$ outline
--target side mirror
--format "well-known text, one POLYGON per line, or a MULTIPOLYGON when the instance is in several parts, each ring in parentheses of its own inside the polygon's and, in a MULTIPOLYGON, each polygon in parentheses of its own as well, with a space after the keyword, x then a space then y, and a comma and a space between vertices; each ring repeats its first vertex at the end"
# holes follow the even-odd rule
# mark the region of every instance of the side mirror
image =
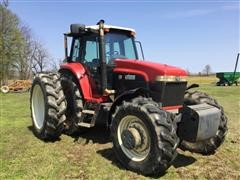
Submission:
POLYGON ((64 58, 63 63, 65 63, 70 62, 71 58, 69 56, 66 58, 64 58))
MULTIPOLYGON (((139 47, 135 46, 137 47, 135 48, 140 49, 142 57, 142 60, 146 60, 145 59, 143 51, 142 45, 140 41, 135 41, 136 46, 137 45, 137 43, 139 47)), ((139 52, 139 51, 138 50, 138 52, 139 52)))
POLYGON ((74 34, 84 33, 86 28, 85 29, 85 25, 81 24, 71 24, 70 27, 70 31, 73 35, 74 34))

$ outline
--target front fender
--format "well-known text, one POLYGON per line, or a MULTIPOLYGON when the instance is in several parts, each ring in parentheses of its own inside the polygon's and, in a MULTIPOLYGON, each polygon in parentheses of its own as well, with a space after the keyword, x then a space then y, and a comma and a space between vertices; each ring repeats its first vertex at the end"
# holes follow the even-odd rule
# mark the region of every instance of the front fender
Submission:
POLYGON ((112 124, 111 123, 111 119, 112 121, 111 117, 112 113, 114 113, 116 106, 121 104, 124 100, 128 100, 136 97, 139 96, 149 97, 149 90, 142 88, 137 88, 135 89, 134 89, 126 91, 117 97, 114 101, 110 109, 109 114, 108 121, 108 125, 112 124))

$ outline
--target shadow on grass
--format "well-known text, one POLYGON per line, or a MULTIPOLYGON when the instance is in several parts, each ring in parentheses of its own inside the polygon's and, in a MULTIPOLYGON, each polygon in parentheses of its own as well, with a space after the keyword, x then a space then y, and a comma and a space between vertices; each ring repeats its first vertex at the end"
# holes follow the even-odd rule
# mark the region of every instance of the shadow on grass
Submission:
MULTIPOLYGON (((62 140, 58 137, 59 138, 54 138, 46 140, 43 140, 44 142, 49 143, 53 143, 57 141, 58 141, 62 140)), ((29 126, 27 127, 29 131, 31 131, 36 138, 41 139, 36 133, 34 130, 33 126, 29 126)))
POLYGON ((108 128, 104 126, 95 126, 95 127, 88 129, 87 128, 85 132, 78 131, 80 132, 71 135, 72 138, 74 138, 74 142, 77 142, 83 139, 85 140, 85 144, 93 143, 104 144, 111 142, 110 136, 110 132, 108 128))
POLYGON ((108 160, 114 165, 118 167, 120 169, 125 170, 125 169, 119 162, 114 153, 113 148, 109 148, 105 149, 99 150, 96 152, 101 155, 103 157, 108 160))
MULTIPOLYGON (((123 166, 122 165, 116 157, 114 153, 113 148, 106 148, 108 149, 98 150, 97 153, 99 154, 103 157, 110 161, 112 165, 116 166, 117 167, 121 170, 125 170, 127 169, 123 166)), ((163 173, 158 175, 148 176, 145 177, 154 178, 158 178, 166 174, 166 172, 163 173)))
MULTIPOLYGON (((95 126, 95 127, 88 129, 85 130, 87 131, 81 132, 82 131, 77 132, 70 136, 74 139, 74 142, 78 142, 80 140, 85 139, 85 144, 88 144, 89 142, 101 144, 105 144, 109 142, 111 142, 110 137, 110 131, 106 128, 108 127, 102 126, 95 126)), ((28 130, 32 132, 36 138, 41 139, 36 133, 33 128, 33 126, 27 126, 28 130)), ((60 138, 56 138, 54 139, 44 140, 44 142, 54 142, 59 141, 62 139, 60 138)))
MULTIPOLYGON (((197 160, 193 157, 189 156, 187 156, 183 154, 178 153, 177 157, 175 159, 172 163, 172 165, 176 168, 185 167, 194 163, 197 160)), ((103 157, 110 161, 111 161, 112 164, 116 166, 120 169, 125 170, 125 169, 119 162, 116 157, 112 148, 106 148, 108 149, 98 150, 97 153, 99 154, 103 157)), ((168 172, 164 172, 164 173, 156 175, 150 176, 148 177, 153 178, 160 178, 160 177, 165 175, 168 172)))
MULTIPOLYGON (((82 133, 80 131, 71 136, 74 140, 74 142, 79 142, 83 140, 85 145, 86 144, 93 143, 93 144, 97 143, 98 144, 105 144, 111 142, 110 133, 110 131, 104 126, 96 126, 82 133)), ((97 151, 98 155, 99 154, 103 157, 108 160, 115 166, 122 170, 126 170, 125 169, 119 162, 116 157, 114 153, 113 148, 105 148, 107 149, 102 149, 97 151)), ((177 157, 175 159, 172 163, 172 165, 176 168, 185 167, 194 163, 197 160, 193 157, 184 155, 185 154, 178 153, 177 157)), ((164 174, 160 174, 156 176, 148 176, 151 178, 158 178, 164 175, 165 173, 164 174)), ((33 130, 33 126, 29 126, 28 129, 33 132, 33 134, 37 137, 33 130)), ((53 142, 61 140, 59 139, 55 140, 47 141, 45 142, 53 142)))
POLYGON ((176 168, 185 167, 194 163, 196 160, 195 158, 191 156, 187 156, 183 154, 180 154, 178 151, 178 154, 174 161, 173 161, 172 165, 176 168))

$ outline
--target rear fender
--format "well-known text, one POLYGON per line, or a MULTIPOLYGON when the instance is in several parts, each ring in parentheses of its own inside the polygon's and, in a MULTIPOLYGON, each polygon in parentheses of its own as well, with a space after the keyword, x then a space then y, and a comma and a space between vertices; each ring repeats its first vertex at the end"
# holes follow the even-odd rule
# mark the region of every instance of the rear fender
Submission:
POLYGON ((89 82, 88 75, 87 77, 86 71, 82 64, 78 63, 68 63, 60 66, 60 70, 59 71, 60 73, 66 71, 70 72, 74 77, 77 81, 79 86, 79 88, 81 88, 82 93, 85 100, 93 99, 92 98, 92 91, 91 86, 89 82))

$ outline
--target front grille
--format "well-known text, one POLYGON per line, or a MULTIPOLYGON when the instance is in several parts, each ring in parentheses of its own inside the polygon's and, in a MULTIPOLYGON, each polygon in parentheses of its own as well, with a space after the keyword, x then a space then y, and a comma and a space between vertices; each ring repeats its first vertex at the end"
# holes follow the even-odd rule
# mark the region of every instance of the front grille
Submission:
POLYGON ((151 93, 150 93, 153 100, 157 102, 161 102, 163 107, 168 106, 174 106, 181 105, 183 104, 184 96, 186 88, 187 82, 168 82, 164 81, 162 82, 158 82, 150 83, 150 89, 151 93))

